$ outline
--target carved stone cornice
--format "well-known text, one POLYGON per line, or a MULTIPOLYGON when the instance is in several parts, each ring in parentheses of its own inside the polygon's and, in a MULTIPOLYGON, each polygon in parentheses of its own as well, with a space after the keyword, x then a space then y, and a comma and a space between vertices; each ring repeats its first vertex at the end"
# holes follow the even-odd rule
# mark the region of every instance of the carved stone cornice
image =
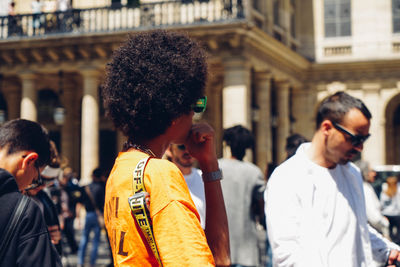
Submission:
POLYGON ((371 81, 386 80, 398 80, 400 71, 400 60, 382 60, 376 61, 341 63, 318 64, 314 63, 308 72, 308 81, 315 83, 328 83, 336 81, 349 82, 371 81))
POLYGON ((114 34, 105 34, 102 36, 80 36, 80 38, 72 37, 65 37, 61 39, 50 38, 30 40, 10 41, 4 41, 0 43, 0 72, 6 73, 17 72, 26 68, 26 66, 44 68, 57 68, 61 64, 71 64, 71 67, 84 61, 85 62, 89 61, 94 62, 100 60, 105 61, 111 56, 113 48, 118 46, 126 35, 119 34, 113 38, 111 36, 114 34))

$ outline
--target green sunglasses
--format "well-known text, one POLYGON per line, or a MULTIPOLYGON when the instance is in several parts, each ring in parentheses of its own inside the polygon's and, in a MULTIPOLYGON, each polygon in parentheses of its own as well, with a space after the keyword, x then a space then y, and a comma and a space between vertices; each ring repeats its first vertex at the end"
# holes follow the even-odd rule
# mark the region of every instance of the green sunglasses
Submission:
POLYGON ((206 96, 199 98, 196 102, 196 103, 192 105, 192 108, 195 113, 201 113, 205 111, 206 110, 207 98, 206 96))

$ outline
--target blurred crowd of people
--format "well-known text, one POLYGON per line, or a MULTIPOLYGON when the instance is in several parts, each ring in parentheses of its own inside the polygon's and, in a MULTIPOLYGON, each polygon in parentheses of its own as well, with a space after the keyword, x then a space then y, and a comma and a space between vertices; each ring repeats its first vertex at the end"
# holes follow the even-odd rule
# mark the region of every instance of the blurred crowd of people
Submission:
POLYGON ((390 175, 383 179, 385 181, 376 182, 376 172, 371 167, 369 163, 365 161, 360 160, 355 163, 360 169, 363 179, 363 183, 366 206, 367 216, 369 224, 384 236, 397 244, 400 244, 400 206, 399 177, 395 175, 390 175))
POLYGON ((67 161, 58 154, 55 143, 50 141, 52 155, 50 164, 45 167, 41 174, 42 183, 25 189, 24 193, 32 198, 39 206, 43 213, 50 237, 52 242, 55 246, 59 255, 68 266, 68 256, 77 254, 78 260, 77 266, 84 266, 87 246, 90 241, 92 242, 90 257, 89 261, 91 266, 96 266, 96 262, 101 235, 101 232, 104 228, 103 212, 105 191, 106 173, 100 168, 94 169, 92 173, 92 182, 87 185, 80 185, 78 177, 71 167, 67 167, 67 161), (75 230, 81 230, 80 240, 76 240, 77 235, 75 230), (90 240, 90 235, 92 231, 94 233, 93 240, 90 240))

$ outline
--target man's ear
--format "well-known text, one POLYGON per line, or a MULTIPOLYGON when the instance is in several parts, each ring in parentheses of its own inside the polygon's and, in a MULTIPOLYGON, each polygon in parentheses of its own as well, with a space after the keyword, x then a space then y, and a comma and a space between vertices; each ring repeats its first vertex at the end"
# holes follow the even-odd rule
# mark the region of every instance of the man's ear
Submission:
POLYGON ((322 132, 325 136, 328 136, 333 127, 332 122, 329 120, 324 120, 321 124, 320 128, 322 132))
POLYGON ((24 169, 35 164, 35 163, 38 159, 39 156, 38 155, 36 152, 28 152, 23 158, 22 165, 22 169, 24 169))
POLYGON ((164 155, 167 159, 171 161, 172 159, 172 144, 170 144, 166 150, 164 154, 164 155))

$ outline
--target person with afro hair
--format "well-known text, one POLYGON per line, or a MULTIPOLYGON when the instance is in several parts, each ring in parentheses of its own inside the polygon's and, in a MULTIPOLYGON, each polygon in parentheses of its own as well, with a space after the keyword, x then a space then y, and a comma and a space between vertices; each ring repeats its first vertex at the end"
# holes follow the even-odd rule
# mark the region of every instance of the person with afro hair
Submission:
POLYGON ((115 125, 128 139, 118 156, 107 181, 105 203, 105 222, 111 245, 115 266, 230 266, 228 224, 220 181, 222 176, 217 160, 213 129, 206 123, 191 124, 194 112, 204 112, 206 101, 204 95, 207 73, 206 55, 199 45, 184 34, 160 30, 131 34, 127 41, 114 52, 111 62, 107 65, 107 72, 102 92, 107 113, 115 125), (170 144, 185 144, 191 155, 197 159, 202 173, 206 198, 206 226, 205 231, 201 228, 199 216, 181 172, 176 165, 162 158, 170 144), (132 214, 128 200, 133 194, 133 174, 138 163, 149 158, 145 166, 143 182, 146 193, 146 203, 157 251, 152 250, 132 214))
POLYGON ((258 216, 263 214, 263 204, 256 200, 262 198, 257 196, 257 192, 264 186, 264 176, 261 170, 254 164, 243 160, 246 150, 254 147, 254 138, 251 132, 243 126, 238 125, 224 130, 223 139, 231 151, 231 157, 220 159, 219 164, 225 179, 221 182, 227 212, 230 238, 231 259, 233 266, 260 266, 260 261, 257 224, 258 216))

